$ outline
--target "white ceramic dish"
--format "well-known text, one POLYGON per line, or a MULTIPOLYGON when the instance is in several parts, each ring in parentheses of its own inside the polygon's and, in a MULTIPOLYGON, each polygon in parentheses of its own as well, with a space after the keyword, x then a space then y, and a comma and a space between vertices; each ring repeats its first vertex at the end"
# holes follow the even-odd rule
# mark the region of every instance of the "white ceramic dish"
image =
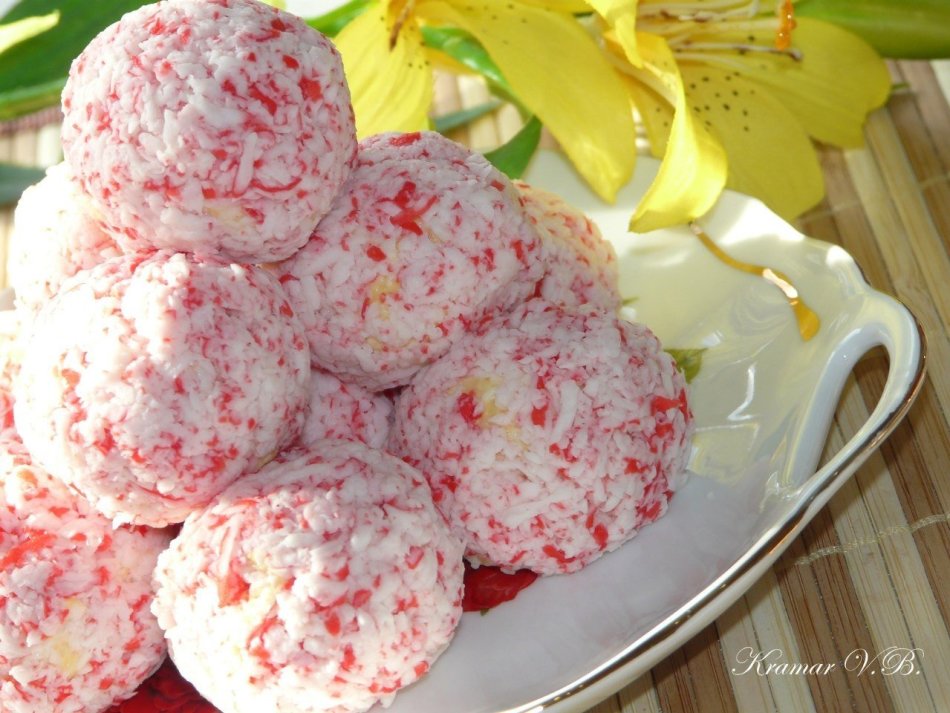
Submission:
POLYGON ((708 234, 736 258, 777 268, 787 274, 823 323, 814 339, 803 342, 785 297, 770 283, 722 264, 684 227, 636 237, 625 232, 628 218, 656 170, 657 162, 641 158, 634 180, 620 194, 616 207, 606 206, 587 189, 558 155, 544 152, 535 159, 526 180, 560 194, 592 216, 619 251, 623 297, 634 298, 631 316, 650 325, 668 347, 706 347, 702 369, 690 388, 697 426, 690 481, 674 498, 669 513, 631 541, 578 574, 539 580, 513 600, 483 615, 465 614, 454 642, 425 679, 399 694, 389 713, 518 713, 583 711, 642 674, 717 617, 756 580, 906 413, 922 382, 925 362, 922 334, 914 317, 897 301, 869 288, 856 264, 841 248, 805 238, 755 200, 728 192, 702 224, 708 234), (878 344, 887 350, 891 364, 883 396, 868 420, 841 451, 815 472, 840 390, 857 359, 878 344))

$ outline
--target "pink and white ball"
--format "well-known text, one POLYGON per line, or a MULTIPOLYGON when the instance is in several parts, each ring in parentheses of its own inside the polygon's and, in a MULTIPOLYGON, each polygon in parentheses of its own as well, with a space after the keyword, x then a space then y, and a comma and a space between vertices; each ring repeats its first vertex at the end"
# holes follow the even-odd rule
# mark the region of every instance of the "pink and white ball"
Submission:
POLYGON ((154 608, 169 642, 170 653, 180 671, 206 698, 225 713, 312 712, 352 713, 390 702, 396 691, 421 677, 449 643, 461 615, 462 547, 436 511, 423 476, 391 455, 356 442, 326 441, 311 449, 289 452, 257 473, 235 482, 209 509, 191 516, 156 568, 157 593, 154 608))
POLYGON ((617 257, 613 246, 603 238, 595 223, 588 217, 555 194, 520 181, 515 183, 521 195, 522 207, 541 236, 545 271, 535 295, 554 303, 572 306, 591 304, 607 310, 617 310, 621 304, 619 289, 617 257))
POLYGON ((386 442, 390 430, 393 407, 392 399, 386 393, 374 393, 360 386, 346 383, 329 373, 316 369, 311 374, 309 390, 309 409, 298 443, 302 446, 308 446, 322 440, 331 439, 356 440, 375 448, 382 448, 386 442))
POLYGON ((88 200, 74 183, 71 170, 64 162, 48 168, 45 178, 24 192, 14 212, 14 228, 10 236, 7 260, 7 274, 15 293, 17 307, 32 316, 59 290, 65 280, 81 270, 90 268, 109 258, 120 255, 124 252, 101 227, 88 200))
POLYGON ((120 522, 161 526, 183 520, 191 511, 203 507, 235 478, 259 467, 298 436, 305 414, 309 356, 304 334, 275 278, 262 268, 203 262, 185 254, 164 252, 117 257, 75 277, 38 315, 24 350, 24 358, 15 385, 15 419, 22 438, 37 462, 84 494, 100 512, 120 522))
POLYGON ((62 100, 64 115, 62 135, 66 159, 109 230, 130 243, 217 256, 231 262, 263 262, 284 259, 305 243, 314 226, 326 212, 347 175, 356 150, 355 125, 341 60, 332 43, 297 17, 254 0, 164 0, 131 12, 99 34, 73 62, 62 100))
POLYGON ((381 134, 361 142, 358 164, 333 209, 298 253, 279 266, 282 282, 307 329, 314 364, 349 382, 377 391, 406 384, 419 368, 439 357, 472 326, 514 307, 530 295, 542 273, 540 239, 521 209, 516 189, 487 160, 433 132, 402 134, 381 134))
POLYGON ((389 448, 426 474, 437 506, 466 545, 467 556, 476 562, 498 565, 507 570, 527 568, 544 575, 574 572, 625 542, 666 511, 671 494, 683 480, 692 425, 684 380, 654 335, 644 326, 619 320, 614 314, 588 308, 569 309, 534 300, 457 343, 449 353, 421 372, 398 397, 389 448))
POLYGON ((109 521, 93 511, 85 501, 34 464, 16 439, 5 435, 0 438, 0 709, 7 713, 85 713, 102 711, 131 695, 165 658, 165 637, 149 607, 153 598, 152 572, 160 552, 169 545, 168 534, 145 528, 113 528, 109 521))

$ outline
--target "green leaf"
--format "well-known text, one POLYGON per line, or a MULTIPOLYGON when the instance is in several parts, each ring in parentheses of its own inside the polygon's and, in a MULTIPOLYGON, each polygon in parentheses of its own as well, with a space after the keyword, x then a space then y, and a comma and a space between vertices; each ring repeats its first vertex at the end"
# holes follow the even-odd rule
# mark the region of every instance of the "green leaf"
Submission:
POLYGON ((466 31, 458 28, 423 26, 421 29, 424 43, 427 47, 444 53, 464 66, 485 78, 492 92, 517 106, 523 115, 528 114, 498 67, 478 40, 466 31))
POLYGON ((51 89, 58 86, 60 90, 65 82, 71 62, 100 31, 115 21, 124 13, 148 3, 144 0, 29 0, 20 2, 3 18, 3 22, 12 22, 32 16, 60 12, 60 21, 52 29, 15 45, 0 55, 0 118, 6 119, 58 103, 60 91, 51 89))
POLYGON ((885 58, 932 59, 950 57, 950 3, 946 0, 800 0, 795 5, 795 14, 802 17, 809 17, 825 21, 848 30, 861 37, 885 58))
POLYGON ((66 82, 65 76, 46 83, 5 91, 0 91, 0 120, 7 120, 38 111, 59 102, 62 90, 66 82))
POLYGON ((0 205, 7 205, 17 202, 25 189, 41 180, 45 175, 45 170, 38 168, 6 163, 0 163, 0 205))
POLYGON ((542 125, 536 116, 531 118, 511 140, 496 149, 485 153, 485 157, 503 173, 512 179, 520 178, 539 145, 542 125))
POLYGON ((434 117, 432 120, 434 129, 440 133, 444 133, 468 124, 477 119, 495 110, 501 105, 501 101, 489 101, 473 107, 434 117))
POLYGON ((54 12, 46 15, 30 17, 0 25, 0 54, 13 46, 42 33, 55 26, 59 20, 59 12, 54 12))
POLYGON ((350 1, 320 16, 312 18, 306 18, 306 22, 316 30, 329 37, 334 37, 350 22, 363 12, 370 3, 370 0, 350 0, 350 1))
POLYGON ((670 348, 665 350, 674 360, 678 369, 682 372, 687 383, 691 383, 701 370, 703 354, 706 350, 705 348, 694 349, 680 349, 670 348))

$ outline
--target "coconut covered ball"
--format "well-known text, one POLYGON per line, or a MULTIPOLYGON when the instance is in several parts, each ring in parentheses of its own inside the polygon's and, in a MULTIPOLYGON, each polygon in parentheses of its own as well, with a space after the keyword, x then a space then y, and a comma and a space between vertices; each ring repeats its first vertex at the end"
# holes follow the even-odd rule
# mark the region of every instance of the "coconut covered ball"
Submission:
POLYGON ((554 194, 519 181, 515 183, 520 193, 523 207, 542 239, 542 251, 544 256, 545 274, 535 294, 550 302, 573 306, 592 304, 607 310, 616 310, 622 305, 619 291, 617 257, 613 246, 603 238, 597 226, 585 215, 554 194))
POLYGON ((286 258, 301 246, 329 207, 350 169, 356 149, 355 127, 341 60, 332 44, 298 17, 253 0, 165 0, 128 13, 93 39, 72 65, 62 100, 64 119, 62 134, 65 156, 108 229, 133 244, 213 255, 234 262, 264 262, 286 258))
POLYGON ((388 704, 397 690, 422 676, 449 643, 461 615, 462 547, 436 511, 422 474, 394 457, 356 442, 325 441, 308 450, 290 451, 258 472, 234 483, 207 510, 191 515, 156 569, 157 594, 154 609, 166 634, 172 658, 181 672, 213 705, 229 713, 363 712, 378 702, 388 704))
POLYGON ((0 709, 7 713, 81 713, 103 711, 114 703, 126 699, 164 661, 166 649, 163 633, 149 607, 153 597, 152 572, 160 552, 170 543, 168 534, 145 528, 116 528, 58 480, 33 464, 20 443, 8 433, 0 437, 0 693, 0 709))
POLYGON ((7 274, 15 291, 17 307, 28 314, 35 314, 58 291, 65 280, 81 270, 90 268, 111 257, 119 256, 123 252, 93 216, 92 206, 73 181, 71 171, 64 162, 47 169, 45 178, 24 192, 15 210, 13 231, 10 236, 7 260, 7 274))
POLYGON ((276 280, 262 268, 204 262, 184 254, 163 251, 148 255, 128 255, 110 260, 68 282, 38 316, 24 350, 24 358, 15 386, 15 416, 20 435, 38 463, 82 492, 100 512, 119 521, 159 526, 182 521, 189 512, 202 507, 239 475, 256 470, 299 434, 305 414, 309 359, 304 333, 276 280))
POLYGON ((22 360, 23 334, 22 314, 16 310, 0 310, 0 439, 8 429, 14 429, 14 410, 13 383, 19 370, 19 366, 22 360))
POLYGON ((421 371, 398 397, 388 449, 422 470, 430 483, 436 505, 466 544, 467 556, 476 563, 494 564, 508 570, 526 568, 542 574, 574 572, 631 538, 644 525, 660 517, 684 475, 692 424, 684 379, 651 331, 593 307, 569 309, 535 300, 459 341, 443 358, 421 371))
POLYGON ((316 369, 311 372, 309 392, 309 408, 299 441, 301 446, 309 446, 321 440, 332 439, 356 440, 375 448, 383 448, 388 436, 393 408, 392 399, 384 393, 371 392, 360 386, 343 382, 331 374, 316 369))
POLYGON ((293 305, 305 322, 314 364, 349 382, 377 391, 405 384, 420 367, 438 358, 473 325, 507 311, 531 294, 541 274, 540 239, 520 207, 517 191, 487 160, 435 133, 382 134, 361 142, 358 164, 331 213, 319 224, 306 246, 277 268, 293 305))

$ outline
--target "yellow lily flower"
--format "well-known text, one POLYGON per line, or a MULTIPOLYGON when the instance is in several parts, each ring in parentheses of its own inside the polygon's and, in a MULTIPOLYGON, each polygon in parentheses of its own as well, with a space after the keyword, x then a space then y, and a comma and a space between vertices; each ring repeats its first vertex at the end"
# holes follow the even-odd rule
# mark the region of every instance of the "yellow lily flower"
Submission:
MULTIPOLYGON (((728 156, 728 186, 759 197, 785 218, 793 218, 819 202, 823 194, 822 176, 811 138, 844 147, 861 145, 863 123, 869 111, 885 103, 891 83, 885 64, 865 42, 838 27, 805 17, 795 22, 790 1, 782 3, 778 17, 759 15, 759 2, 747 0, 639 0, 636 25, 640 37, 650 34, 662 37, 674 56, 690 113, 722 146, 728 156)), ((661 156, 679 139, 672 133, 681 108, 650 84, 641 81, 630 88, 655 154, 661 156)), ((642 77, 631 62, 626 72, 636 80, 642 77)))
POLYGON ((340 32, 335 41, 341 52, 351 90, 360 137, 385 130, 414 130, 424 127, 432 98, 432 78, 421 30, 423 25, 460 28, 472 34, 486 50, 523 106, 538 117, 556 139, 583 177, 602 198, 613 200, 618 189, 630 178, 635 160, 635 130, 625 87, 595 42, 569 11, 583 7, 579 0, 378 0, 340 32))
POLYGON ((722 191, 726 180, 727 162, 725 153, 720 145, 688 109, 685 90, 670 47, 663 37, 638 32, 636 26, 636 3, 628 0, 591 0, 591 4, 608 25, 604 37, 606 54, 622 72, 635 105, 639 106, 648 102, 642 95, 647 94, 649 102, 663 102, 672 114, 666 118, 665 133, 652 145, 663 148, 656 153, 664 157, 658 174, 639 204, 630 222, 630 230, 642 232, 689 221, 699 217, 710 209, 722 191))

